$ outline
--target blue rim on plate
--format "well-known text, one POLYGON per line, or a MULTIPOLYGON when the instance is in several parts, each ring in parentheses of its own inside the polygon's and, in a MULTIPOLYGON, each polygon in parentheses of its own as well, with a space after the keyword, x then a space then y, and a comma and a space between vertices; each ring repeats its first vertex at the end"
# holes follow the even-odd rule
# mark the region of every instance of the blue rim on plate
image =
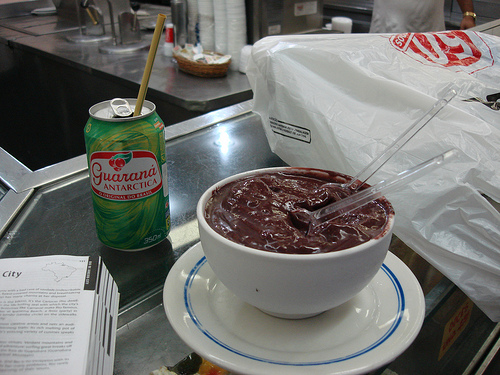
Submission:
POLYGON ((205 336, 218 345, 227 350, 233 353, 252 360, 273 364, 291 366, 313 366, 324 365, 349 360, 364 354, 372 350, 380 345, 388 339, 396 330, 400 324, 405 308, 405 295, 401 284, 397 278, 387 265, 383 264, 381 268, 390 280, 395 290, 398 300, 397 312, 393 323, 384 335, 370 345, 363 349, 349 355, 324 361, 312 362, 299 362, 275 361, 251 355, 243 352, 226 344, 221 340, 214 336, 209 330, 205 329, 203 325, 195 313, 191 302, 190 293, 193 281, 202 267, 208 262, 204 255, 191 270, 186 280, 184 287, 184 304, 187 312, 195 325, 205 336))
POLYGON ((235 296, 217 279, 205 257, 200 242, 181 256, 168 274, 163 295, 165 312, 173 328, 183 341, 201 356, 225 369, 238 373, 261 375, 265 374, 296 375, 306 371, 311 374, 359 374, 372 371, 390 362, 402 353, 414 340, 420 331, 425 313, 425 301, 421 287, 410 269, 392 253, 388 253, 383 265, 368 287, 346 304, 317 316, 297 321, 272 317, 246 304, 235 296), (356 312, 360 308, 362 313, 356 312))

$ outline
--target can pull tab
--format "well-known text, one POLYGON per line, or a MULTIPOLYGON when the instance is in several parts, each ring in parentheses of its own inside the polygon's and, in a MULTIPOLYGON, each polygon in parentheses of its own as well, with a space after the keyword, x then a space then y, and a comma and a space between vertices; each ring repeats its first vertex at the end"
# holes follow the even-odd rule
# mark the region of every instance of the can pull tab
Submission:
POLYGON ((124 99, 119 98, 115 98, 110 101, 110 105, 113 112, 113 117, 129 117, 133 115, 133 111, 130 106, 128 102, 124 99))

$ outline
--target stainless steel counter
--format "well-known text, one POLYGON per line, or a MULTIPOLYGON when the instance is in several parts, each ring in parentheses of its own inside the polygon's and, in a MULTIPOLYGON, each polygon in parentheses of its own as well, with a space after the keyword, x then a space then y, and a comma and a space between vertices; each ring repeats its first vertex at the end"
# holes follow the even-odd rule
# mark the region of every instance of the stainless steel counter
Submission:
MULTIPOLYGON (((0 257, 14 257, 52 254, 101 255, 118 284, 121 295, 115 366, 115 375, 145 375, 164 365, 173 365, 191 351, 175 333, 166 318, 162 304, 162 286, 171 267, 181 254, 199 241, 195 212, 196 201, 205 189, 222 178, 243 171, 262 167, 285 165, 282 161, 270 151, 259 117, 251 111, 251 102, 247 101, 168 127, 166 137, 172 222, 172 229, 168 240, 150 249, 139 252, 122 252, 104 247, 96 238, 86 160, 84 155, 32 172, 6 153, 0 151, 0 180, 3 187, 0 196, 0 257)), ((394 236, 390 250, 409 266, 421 284, 426 298, 426 318, 422 329, 414 344, 390 365, 374 373, 381 374, 474 374, 498 338, 499 326, 490 321, 475 305, 463 330, 443 356, 439 358, 446 325, 468 298, 440 273, 394 236)))
MULTIPOLYGON (((157 101, 166 101, 198 114, 225 107, 252 98, 251 89, 246 75, 239 72, 229 71, 227 76, 223 78, 200 78, 179 71, 172 57, 165 57, 159 48, 153 67, 148 90, 149 97, 153 97, 157 101)), ((75 30, 62 33, 52 33, 44 35, 29 35, 9 41, 9 45, 22 51, 29 52, 57 62, 62 63, 92 75, 98 76, 124 85, 137 84, 137 90, 140 84, 148 54, 147 50, 129 54, 103 54, 98 51, 99 44, 94 43, 78 44, 67 41, 65 37, 79 32, 75 30)), ((144 40, 150 41, 153 33, 144 33, 144 40)))
MULTIPOLYGON (((125 54, 103 54, 98 48, 105 43, 71 43, 66 37, 80 33, 76 22, 54 16, 28 16, 0 19, 0 86, 10 89, 0 91, 0 109, 4 115, 3 120, 8 126, 3 129, 0 145, 31 169, 36 169, 65 160, 85 152, 82 133, 83 127, 88 117, 88 110, 93 104, 116 97, 131 98, 137 97, 148 54, 147 50, 125 54)), ((158 113, 166 125, 175 124, 206 113, 251 99, 253 95, 246 74, 230 70, 225 78, 200 78, 181 72, 171 57, 162 56, 161 45, 154 63, 146 98, 156 104, 158 113)), ((171 11, 166 7, 144 5, 141 9, 149 11, 155 21, 158 13, 164 10, 168 15, 171 11)), ((142 30, 143 41, 149 41, 152 37, 152 31, 142 30)), ((109 26, 107 32, 110 36, 109 26)))
MULTIPOLYGON (((57 16, 49 16, 43 17, 31 15, 0 20, 0 41, 18 49, 51 59, 56 62, 61 62, 91 74, 107 76, 111 80, 126 81, 140 85, 148 53, 148 50, 127 54, 104 54, 99 52, 99 46, 109 42, 89 43, 76 43, 66 40, 68 36, 79 34, 78 24, 66 19, 62 19, 57 16)), ((246 76, 238 72, 230 71, 227 77, 222 79, 207 79, 195 77, 178 71, 172 58, 162 56, 161 45, 153 69, 149 90, 154 91, 159 99, 171 102, 181 107, 192 111, 207 112, 240 102, 251 98, 251 90, 246 76)), ((167 7, 155 6, 145 4, 140 8, 152 14, 149 18, 156 22, 156 15, 161 12, 169 15, 171 10, 167 7)), ((152 30, 142 32, 143 41, 150 41, 152 37, 152 30)), ((147 24, 152 23, 146 19, 147 24)), ((111 31, 107 29, 108 36, 111 31)))

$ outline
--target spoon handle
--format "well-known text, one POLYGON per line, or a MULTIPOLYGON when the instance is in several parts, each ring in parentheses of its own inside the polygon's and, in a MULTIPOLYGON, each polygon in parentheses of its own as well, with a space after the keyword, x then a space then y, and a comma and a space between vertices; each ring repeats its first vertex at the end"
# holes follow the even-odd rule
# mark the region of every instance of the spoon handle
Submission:
POLYGON ((411 139, 428 123, 455 97, 457 93, 454 89, 450 89, 443 98, 438 100, 429 111, 426 112, 422 117, 417 120, 403 133, 379 155, 374 159, 362 170, 347 183, 346 188, 354 188, 355 191, 372 176, 402 147, 411 139), (359 179, 361 183, 354 185, 359 179))
POLYGON ((364 205, 373 200, 379 198, 385 194, 398 188, 402 185, 410 182, 428 173, 454 158, 459 152, 455 149, 451 149, 414 167, 400 173, 371 187, 356 193, 333 203, 311 213, 316 220, 330 215, 335 214, 334 216, 328 217, 328 219, 333 219, 364 205))

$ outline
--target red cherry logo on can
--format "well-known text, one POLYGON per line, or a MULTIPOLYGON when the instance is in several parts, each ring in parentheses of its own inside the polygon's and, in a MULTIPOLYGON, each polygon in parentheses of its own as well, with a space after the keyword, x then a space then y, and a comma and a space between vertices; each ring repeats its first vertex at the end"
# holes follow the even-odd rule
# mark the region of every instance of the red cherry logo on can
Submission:
POLYGON ((115 163, 116 167, 121 168, 123 168, 124 167, 126 163, 124 159, 120 158, 117 158, 115 161, 115 163))
POLYGON ((128 153, 123 153, 117 154, 110 158, 109 161, 109 165, 116 171, 120 171, 132 158, 132 152, 126 152, 128 153))

